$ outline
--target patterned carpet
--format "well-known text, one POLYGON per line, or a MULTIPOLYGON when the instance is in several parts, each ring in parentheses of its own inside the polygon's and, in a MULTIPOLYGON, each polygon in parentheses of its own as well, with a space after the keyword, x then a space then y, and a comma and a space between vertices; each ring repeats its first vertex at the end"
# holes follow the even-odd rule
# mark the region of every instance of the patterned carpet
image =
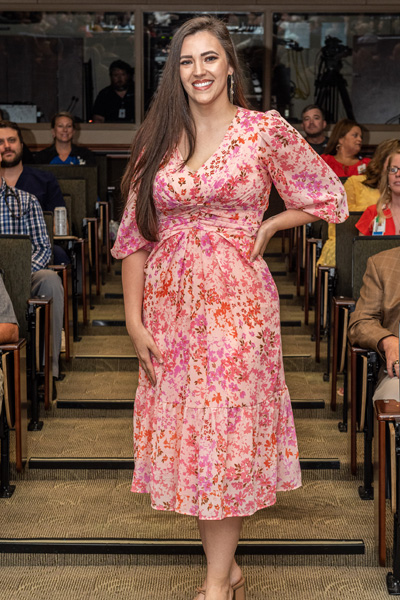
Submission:
MULTIPOLYGON (((303 487, 293 492, 278 494, 278 503, 245 520, 242 537, 260 539, 363 539, 366 549, 365 555, 344 555, 238 556, 247 581, 247 600, 375 600, 387 598, 385 579, 388 569, 377 568, 374 534, 374 502, 360 500, 357 491, 362 473, 362 436, 358 436, 358 477, 354 478, 349 471, 348 435, 339 433, 336 424, 342 415, 330 413, 329 404, 330 385, 322 380, 323 363, 316 369, 301 371, 304 365, 313 363, 310 329, 302 325, 300 329, 287 327, 284 332, 284 349, 290 356, 286 377, 292 400, 325 400, 326 408, 295 410, 295 418, 301 458, 334 458, 340 460, 341 470, 303 470, 303 487)), ((0 538, 22 538, 95 538, 120 539, 143 538, 161 539, 198 538, 195 520, 191 517, 153 511, 147 496, 130 494, 130 470, 70 469, 28 469, 21 475, 15 475, 16 490, 12 498, 0 501, 0 538)), ((103 554, 51 554, 11 552, 0 554, 0 599, 12 600, 193 600, 195 587, 202 581, 206 564, 202 556, 103 554)), ((62 408, 55 404, 44 420, 44 430, 27 434, 29 457, 97 457, 132 458, 132 417, 130 408, 62 408)), ((107 343, 108 328, 88 327, 80 351, 81 357, 68 366, 65 380, 57 384, 59 401, 132 401, 137 383, 137 368, 125 363, 132 360, 128 340, 119 345, 118 338, 125 330, 116 327, 107 343)), ((103 297, 107 290, 117 294, 121 288, 119 278, 111 275, 91 317, 96 319, 124 317, 120 300, 113 305, 103 297)), ((282 318, 295 320, 302 317, 300 302, 295 298, 283 305, 282 318)), ((277 278, 279 292, 295 292, 291 276, 277 278)), ((392 514, 387 510, 388 560, 392 543, 392 514)))

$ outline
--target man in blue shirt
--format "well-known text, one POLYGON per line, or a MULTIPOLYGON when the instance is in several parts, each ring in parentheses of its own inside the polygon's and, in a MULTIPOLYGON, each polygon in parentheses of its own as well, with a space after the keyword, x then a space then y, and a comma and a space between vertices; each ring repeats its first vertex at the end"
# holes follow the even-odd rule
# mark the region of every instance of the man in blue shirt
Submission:
MULTIPOLYGON (((52 173, 40 170, 22 163, 23 150, 23 144, 21 132, 17 124, 9 121, 0 121, 0 152, 2 155, 2 160, 0 174, 6 182, 8 186, 17 188, 35 196, 37 199, 43 211, 47 211, 54 212, 55 207, 65 207, 65 202, 60 187, 56 178, 52 173)), ((59 246, 55 244, 53 248, 55 264, 69 263, 69 258, 65 251, 59 246)))
POLYGON ((63 324, 64 302, 63 288, 60 277, 54 271, 46 269, 51 256, 51 247, 42 210, 37 199, 32 195, 18 189, 8 186, 4 180, 0 178, 0 234, 22 234, 31 236, 32 252, 31 272, 32 270, 31 287, 33 296, 45 296, 53 298, 53 377, 59 377, 59 357, 61 345, 61 333, 63 324))

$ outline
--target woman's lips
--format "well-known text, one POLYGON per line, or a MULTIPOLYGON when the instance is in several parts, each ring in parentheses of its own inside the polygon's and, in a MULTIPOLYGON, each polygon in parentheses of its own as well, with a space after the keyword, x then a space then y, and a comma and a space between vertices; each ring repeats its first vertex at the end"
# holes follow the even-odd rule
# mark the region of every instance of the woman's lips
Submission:
POLYGON ((213 82, 212 80, 202 80, 200 81, 196 81, 192 83, 193 87, 197 90, 205 90, 209 89, 213 82))

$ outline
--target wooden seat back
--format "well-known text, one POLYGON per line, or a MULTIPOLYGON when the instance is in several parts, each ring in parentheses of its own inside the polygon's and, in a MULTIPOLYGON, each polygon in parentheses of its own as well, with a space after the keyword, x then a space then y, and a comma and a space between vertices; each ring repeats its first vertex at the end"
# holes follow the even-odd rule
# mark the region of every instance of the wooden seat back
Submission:
POLYGON ((59 179, 59 183, 66 203, 68 218, 70 226, 70 233, 79 237, 83 237, 83 221, 88 215, 86 198, 87 200, 86 183, 84 179, 59 179))
POLYGON ((352 260, 352 296, 356 301, 359 297, 364 274, 366 269, 368 258, 383 251, 391 249, 400 245, 400 236, 363 236, 355 238, 353 241, 352 260))
POLYGON ((26 235, 3 235, 0 235, 0 269, 5 273, 3 277, 5 286, 12 302, 19 326, 21 338, 29 339, 27 316, 27 302, 31 295, 31 262, 32 250, 30 237, 26 235))
POLYGON ((335 295, 340 296, 346 296, 351 297, 352 293, 352 270, 350 257, 351 257, 353 239, 358 235, 358 230, 354 227, 362 214, 362 212, 357 211, 351 211, 348 218, 344 223, 336 225, 336 259, 337 277, 335 291, 335 295))
POLYGON ((96 217, 96 204, 98 200, 98 171, 97 166, 62 165, 35 165, 35 168, 37 168, 51 172, 56 176, 60 184, 61 190, 64 192, 60 182, 62 180, 85 180, 85 190, 86 194, 85 199, 85 217, 96 217))

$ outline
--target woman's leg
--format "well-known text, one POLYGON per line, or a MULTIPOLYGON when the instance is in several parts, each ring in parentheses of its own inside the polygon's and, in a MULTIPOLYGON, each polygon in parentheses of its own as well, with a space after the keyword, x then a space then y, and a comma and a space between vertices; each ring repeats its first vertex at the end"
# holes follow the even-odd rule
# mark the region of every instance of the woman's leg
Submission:
MULTIPOLYGON (((234 585, 239 582, 242 576, 242 572, 234 557, 233 558, 232 563, 230 571, 230 585, 234 585)), ((207 557, 207 549, 206 544, 207 544, 205 531, 204 530, 204 523, 207 523, 207 521, 197 519, 197 522, 204 551, 207 557)), ((206 580, 204 580, 202 587, 204 590, 206 587, 206 580)))
MULTIPOLYGON (((230 586, 239 580, 241 576, 241 572, 236 562, 234 557, 239 539, 242 522, 242 517, 231 517, 218 521, 198 521, 199 529, 204 549, 207 559, 206 596, 206 600, 230 600, 230 586)), ((204 596, 200 595, 198 600, 203 600, 204 596)))

